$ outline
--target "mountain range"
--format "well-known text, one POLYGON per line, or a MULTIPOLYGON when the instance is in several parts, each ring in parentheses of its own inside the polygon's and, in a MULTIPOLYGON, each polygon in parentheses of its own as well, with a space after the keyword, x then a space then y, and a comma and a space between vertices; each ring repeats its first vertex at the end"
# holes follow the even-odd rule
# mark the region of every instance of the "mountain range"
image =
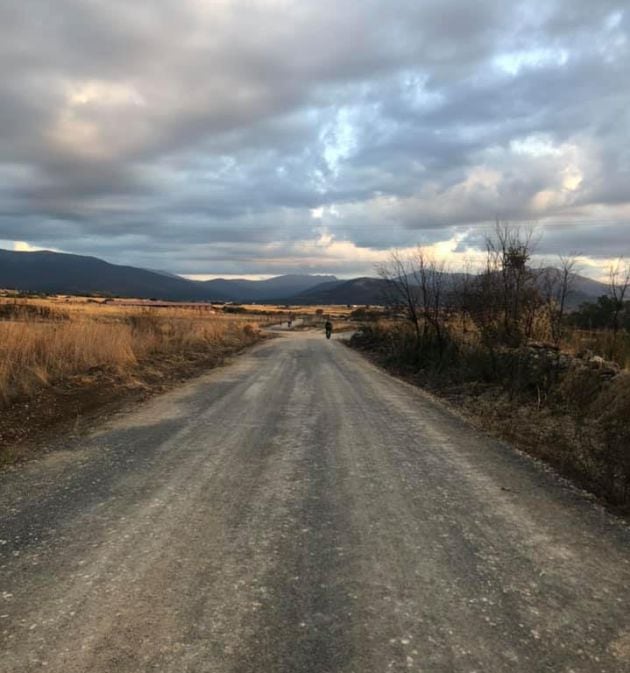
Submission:
MULTIPOLYGON (((365 277, 343 280, 330 275, 290 274, 259 281, 220 278, 204 281, 194 281, 167 272, 113 264, 94 257, 47 251, 28 252, 0 250, 0 289, 53 294, 89 294, 182 301, 270 302, 288 304, 352 304, 359 305, 383 303, 387 282, 381 278, 365 277)), ((583 276, 575 275, 569 305, 574 306, 607 293, 607 285, 583 276)), ((446 286, 452 286, 461 274, 448 274, 446 286)))
POLYGON ((335 276, 323 275, 291 274, 258 281, 242 279, 216 279, 205 281, 194 281, 166 272, 112 264, 97 258, 49 251, 28 252, 0 250, 0 288, 30 292, 38 292, 50 294, 90 294, 142 298, 152 298, 176 301, 267 301, 282 297, 289 297, 308 290, 319 284, 337 280, 335 276))

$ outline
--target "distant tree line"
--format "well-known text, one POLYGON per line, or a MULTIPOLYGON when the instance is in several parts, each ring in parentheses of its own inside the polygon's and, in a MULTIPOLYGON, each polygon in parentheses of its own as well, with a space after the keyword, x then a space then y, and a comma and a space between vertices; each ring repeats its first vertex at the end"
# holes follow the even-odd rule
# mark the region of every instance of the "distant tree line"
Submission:
POLYGON ((613 298, 606 295, 602 295, 594 302, 586 302, 568 316, 568 322, 572 325, 580 329, 590 330, 593 329, 605 329, 614 330, 615 326, 615 316, 617 316, 617 328, 630 331, 630 301, 625 301, 618 312, 617 309, 617 304, 613 298))

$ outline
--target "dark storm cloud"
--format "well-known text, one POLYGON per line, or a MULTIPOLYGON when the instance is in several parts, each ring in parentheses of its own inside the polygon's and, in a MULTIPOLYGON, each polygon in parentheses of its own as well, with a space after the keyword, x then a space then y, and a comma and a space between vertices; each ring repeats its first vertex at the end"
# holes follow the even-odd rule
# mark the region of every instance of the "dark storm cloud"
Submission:
POLYGON ((586 222, 574 221, 569 224, 552 225, 547 229, 543 245, 541 240, 541 248, 544 253, 560 255, 570 253, 580 255, 587 255, 595 259, 614 257, 628 251, 630 238, 630 229, 627 218, 625 221, 607 222, 608 221, 586 222))
POLYGON ((630 96, 627 74, 630 63, 630 14, 623 0, 478 0, 409 0, 352 2, 272 0, 160 0, 142 5, 121 0, 27 0, 0 4, 0 237, 187 273, 278 272, 302 267, 319 271, 370 268, 376 250, 422 242, 432 244, 458 236, 460 248, 496 217, 540 224, 547 232, 544 245, 550 253, 569 247, 603 259, 628 249, 630 96))

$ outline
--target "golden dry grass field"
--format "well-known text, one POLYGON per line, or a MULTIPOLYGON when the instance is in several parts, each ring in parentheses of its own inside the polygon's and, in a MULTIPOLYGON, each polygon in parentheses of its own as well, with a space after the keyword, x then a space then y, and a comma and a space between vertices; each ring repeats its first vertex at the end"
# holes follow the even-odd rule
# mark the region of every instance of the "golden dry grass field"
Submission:
POLYGON ((165 302, 134 299, 110 299, 74 296, 53 296, 44 298, 0 296, 0 464, 23 459, 41 444, 41 439, 67 431, 77 431, 91 423, 90 419, 167 389, 220 364, 228 357, 268 336, 261 328, 293 318, 298 329, 321 328, 325 317, 331 317, 338 332, 354 325, 347 318, 351 310, 346 307, 306 307, 270 305, 220 305, 165 302))
POLYGON ((141 362, 176 353, 218 353, 235 350, 252 342, 261 323, 269 322, 271 317, 252 315, 225 315, 206 305, 145 305, 139 302, 135 305, 64 297, 47 299, 0 299, 0 400, 5 404, 16 398, 27 396, 39 387, 97 368, 109 369, 120 375, 131 372, 141 362))

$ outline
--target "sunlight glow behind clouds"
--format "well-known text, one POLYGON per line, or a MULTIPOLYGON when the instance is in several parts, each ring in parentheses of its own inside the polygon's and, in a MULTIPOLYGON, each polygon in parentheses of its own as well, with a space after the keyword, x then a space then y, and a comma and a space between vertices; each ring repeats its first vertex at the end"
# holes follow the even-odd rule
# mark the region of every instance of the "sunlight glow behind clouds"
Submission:
POLYGON ((336 3, 332 0, 158 1, 146 6, 117 0, 56 0, 55 19, 44 26, 35 19, 48 7, 43 0, 32 0, 28 10, 17 4, 0 7, 0 97, 0 238, 99 256, 112 260, 189 274, 255 273, 294 271, 369 273, 388 248, 425 243, 458 261, 462 256, 452 250, 479 245, 479 233, 498 217, 517 222, 539 222, 548 253, 577 248, 593 260, 629 253, 630 154, 629 13, 623 0, 521 0, 514 2, 447 0, 336 3))

